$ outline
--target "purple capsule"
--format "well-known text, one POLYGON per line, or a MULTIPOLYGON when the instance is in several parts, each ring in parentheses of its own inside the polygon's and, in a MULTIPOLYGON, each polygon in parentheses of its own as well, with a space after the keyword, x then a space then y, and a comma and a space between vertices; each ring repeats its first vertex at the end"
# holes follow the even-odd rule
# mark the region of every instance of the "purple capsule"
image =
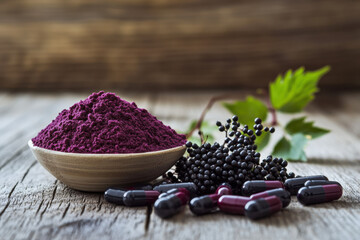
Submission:
POLYGON ((308 205, 328 202, 339 199, 342 195, 342 188, 341 186, 337 184, 332 184, 334 185, 313 186, 305 187, 301 188, 298 192, 297 197, 300 203, 304 205, 308 205))
POLYGON ((182 210, 187 203, 189 199, 189 195, 185 193, 180 191, 158 199, 155 203, 154 206, 155 213, 160 217, 163 218, 168 218, 176 214, 182 210))
POLYGON ((163 193, 175 188, 183 188, 187 189, 190 193, 191 195, 195 195, 196 194, 198 189, 197 188, 196 184, 195 184, 192 182, 183 182, 185 183, 180 183, 166 184, 162 184, 154 187, 153 190, 157 191, 161 193, 163 193))
POLYGON ((231 185, 230 185, 227 183, 222 183, 217 189, 215 193, 216 194, 220 196, 226 195, 230 195, 232 194, 232 190, 231 185))
POLYGON ((124 204, 123 199, 123 195, 124 195, 126 191, 133 190, 152 190, 152 186, 150 185, 147 185, 143 186, 128 187, 120 188, 111 188, 105 191, 104 195, 104 199, 109 202, 112 203, 120 205, 122 205, 124 204))
POLYGON ((299 189, 303 187, 306 181, 311 180, 328 180, 328 178, 326 176, 322 175, 315 175, 311 176, 306 176, 295 178, 287 179, 284 184, 287 191, 288 190, 291 194, 292 195, 296 195, 299 189))
POLYGON ((125 192, 125 194, 123 196, 123 201, 126 206, 144 206, 149 205, 154 203, 160 194, 158 191, 150 190, 149 191, 143 190, 132 190, 125 192))
POLYGON ((280 188, 284 188, 284 186, 282 182, 280 181, 272 181, 258 180, 254 180, 252 181, 247 181, 243 184, 242 189, 242 194, 246 196, 250 196, 250 195, 268 190, 273 189, 280 188))
POLYGON ((206 195, 199 197, 194 198, 191 200, 189 205, 190 209, 194 214, 199 215, 207 214, 213 212, 217 209, 217 202, 219 198, 223 195, 228 195, 232 194, 231 186, 225 183, 219 186, 214 194, 206 195))
POLYGON ((307 187, 312 186, 327 185, 331 185, 336 184, 340 186, 342 185, 340 183, 335 181, 321 180, 309 180, 305 182, 304 186, 307 187))
POLYGON ((271 196, 276 196, 282 201, 283 207, 283 208, 287 207, 290 203, 291 199, 291 195, 287 190, 280 188, 276 189, 269 190, 259 193, 254 194, 249 197, 253 200, 261 198, 265 198, 271 196))
POLYGON ((239 214, 243 215, 244 214, 245 206, 251 199, 247 197, 242 196, 224 195, 219 198, 217 204, 220 210, 220 211, 232 214, 239 214))
POLYGON ((255 220, 269 216, 281 210, 282 208, 282 203, 280 199, 278 197, 274 196, 270 196, 268 197, 250 201, 245 205, 245 215, 251 219, 255 220))
POLYGON ((173 188, 175 189, 171 189, 166 192, 160 194, 159 197, 160 198, 166 197, 173 194, 180 192, 184 192, 186 195, 190 197, 190 192, 185 188, 173 188))

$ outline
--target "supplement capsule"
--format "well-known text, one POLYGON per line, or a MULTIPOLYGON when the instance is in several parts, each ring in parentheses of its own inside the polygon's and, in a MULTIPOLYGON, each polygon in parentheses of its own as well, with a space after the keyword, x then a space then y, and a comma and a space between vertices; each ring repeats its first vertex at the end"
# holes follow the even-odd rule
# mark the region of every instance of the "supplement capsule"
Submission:
POLYGON ((342 195, 342 187, 337 184, 332 184, 334 185, 313 186, 306 187, 302 187, 298 192, 297 197, 299 202, 304 205, 308 205, 312 204, 328 202, 339 199, 342 195))
POLYGON ((147 191, 145 190, 132 190, 125 192, 125 194, 123 196, 123 201, 126 206, 145 206, 154 203, 158 197, 160 193, 156 191, 152 190, 147 191))
POLYGON ((112 203, 119 205, 123 205, 123 195, 125 194, 126 190, 114 189, 109 189, 105 191, 104 195, 104 199, 109 202, 112 203))
POLYGON ((216 210, 217 206, 217 202, 219 198, 223 195, 231 194, 232 192, 230 185, 226 184, 222 184, 219 186, 214 194, 206 195, 199 197, 193 198, 190 202, 189 206, 191 211, 195 214, 197 215, 201 215, 213 212, 216 210))
POLYGON ((216 194, 220 196, 226 195, 230 195, 232 194, 232 190, 231 185, 230 185, 227 183, 222 183, 217 189, 215 193, 216 194))
POLYGON ((182 210, 188 201, 189 200, 189 196, 183 192, 180 191, 169 195, 165 197, 159 198, 155 201, 154 208, 155 212, 159 217, 164 218, 168 218, 176 214, 182 210))
POLYGON ((190 195, 194 195, 196 194, 198 189, 197 188, 196 184, 195 184, 192 182, 184 182, 186 183, 181 183, 165 184, 159 185, 154 187, 153 190, 157 191, 161 193, 162 193, 175 188, 183 188, 187 189, 190 193, 190 195))
POLYGON ((341 186, 341 184, 340 183, 335 181, 319 180, 309 180, 305 182, 304 185, 306 187, 312 186, 327 185, 337 184, 337 185, 341 186))
POLYGON ((281 188, 269 190, 259 193, 254 194, 250 196, 250 199, 255 200, 255 199, 264 198, 271 196, 276 196, 281 200, 283 209, 284 208, 287 207, 290 203, 291 199, 291 195, 287 190, 281 188))
POLYGON ((144 185, 146 186, 141 186, 122 188, 111 188, 105 191, 104 195, 104 199, 109 202, 112 203, 120 205, 123 205, 123 195, 124 195, 126 191, 131 190, 152 190, 152 186, 150 185, 144 185))
POLYGON ((304 183, 309 180, 328 180, 328 178, 326 176, 322 175, 315 175, 311 176, 307 176, 296 178, 287 179, 284 184, 287 191, 288 190, 291 194, 292 195, 296 195, 299 189, 304 186, 304 183))
POLYGON ((242 190, 242 194, 246 196, 250 196, 250 195, 268 190, 273 189, 280 188, 284 188, 284 186, 282 182, 280 181, 272 181, 258 180, 254 180, 252 181, 246 181, 243 185, 242 190))
POLYGON ((244 208, 245 206, 251 199, 247 197, 241 196, 225 195, 220 197, 217 204, 220 210, 223 212, 234 214, 239 214, 243 215, 244 213, 244 208))
POLYGON ((173 188, 175 189, 171 189, 166 192, 160 194, 158 198, 161 198, 166 197, 173 194, 180 192, 182 192, 186 194, 186 195, 190 197, 190 193, 187 189, 183 188, 173 188))
POLYGON ((245 215, 251 219, 255 220, 258 219, 269 216, 276 212, 280 211, 282 208, 282 203, 280 199, 278 197, 274 196, 268 196, 270 197, 262 198, 250 201, 245 205, 245 215))

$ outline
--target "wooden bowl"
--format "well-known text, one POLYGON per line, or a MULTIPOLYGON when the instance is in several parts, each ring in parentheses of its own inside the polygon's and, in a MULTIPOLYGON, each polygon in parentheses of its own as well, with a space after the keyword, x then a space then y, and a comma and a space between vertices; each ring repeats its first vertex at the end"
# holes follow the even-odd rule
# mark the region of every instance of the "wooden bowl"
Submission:
POLYGON ((69 153, 50 150, 34 146, 31 139, 28 144, 33 154, 40 164, 59 180, 70 187, 78 190, 95 192, 104 191, 110 187, 117 186, 124 186, 145 183, 153 180, 160 176, 173 166, 176 161, 184 154, 186 147, 182 146, 164 150, 144 153, 118 154, 91 154, 69 153))

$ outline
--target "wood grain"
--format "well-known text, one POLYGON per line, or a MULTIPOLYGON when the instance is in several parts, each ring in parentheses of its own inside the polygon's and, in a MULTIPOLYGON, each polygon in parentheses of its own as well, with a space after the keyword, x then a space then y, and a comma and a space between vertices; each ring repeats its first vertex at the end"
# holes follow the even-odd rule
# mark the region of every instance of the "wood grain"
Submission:
POLYGON ((342 1, 328 0, 291 2, 284 0, 267 1, 263 0, 251 1, 237 1, 233 0, 217 1, 188 0, 184 1, 164 1, 160 0, 144 1, 74 1, 31 1, 21 0, 17 1, 0 1, 0 88, 11 90, 73 90, 124 89, 207 89, 254 87, 263 87, 279 73, 291 68, 305 66, 311 70, 327 65, 332 65, 332 70, 320 85, 335 88, 345 88, 360 87, 359 76, 360 60, 360 2, 350 0, 342 1))
MULTIPOLYGON (((113 205, 104 201, 102 194, 82 192, 70 189, 58 181, 36 162, 26 144, 28 139, 47 124, 63 108, 67 107, 85 95, 64 94, 55 96, 32 94, 0 94, 0 134, 11 140, 6 144, 5 138, 0 138, 0 219, 0 239, 183 239, 261 239, 265 237, 271 239, 358 239, 360 232, 360 187, 358 183, 360 179, 360 153, 358 147, 360 143, 358 128, 352 128, 353 120, 360 117, 356 104, 359 94, 331 93, 320 95, 308 110, 310 118, 332 130, 332 134, 312 142, 305 152, 310 158, 309 163, 290 163, 288 169, 299 174, 324 174, 332 180, 338 181, 344 186, 344 195, 339 201, 308 207, 302 206, 294 199, 288 208, 267 219, 254 222, 240 216, 227 215, 218 213, 201 217, 194 217, 188 209, 170 220, 162 220, 153 213, 150 214, 149 229, 145 231, 147 212, 146 207, 130 208, 113 205)), ((120 96, 134 100, 143 106, 150 106, 151 112, 168 124, 182 128, 197 116, 210 97, 215 93, 184 92, 175 94, 141 95, 120 92, 120 96)), ((208 117, 210 121, 228 116, 217 104, 209 113, 208 117)), ((280 114, 280 122, 286 122, 288 117, 280 114)), ((274 136, 272 143, 277 140, 274 136)))

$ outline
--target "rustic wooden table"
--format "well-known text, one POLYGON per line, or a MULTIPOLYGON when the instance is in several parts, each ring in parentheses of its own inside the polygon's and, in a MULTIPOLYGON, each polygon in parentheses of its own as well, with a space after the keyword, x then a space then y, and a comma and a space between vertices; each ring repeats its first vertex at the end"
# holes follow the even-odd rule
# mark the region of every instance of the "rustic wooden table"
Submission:
MULTIPOLYGON (((113 205, 104 201, 103 194, 81 192, 70 189, 50 175, 34 158, 28 148, 27 141, 50 122, 63 109, 88 96, 76 94, 43 95, 33 94, 0 94, 0 229, 0 239, 219 239, 359 239, 360 233, 360 124, 360 94, 356 92, 339 94, 332 93, 320 95, 307 111, 309 116, 319 124, 333 131, 327 136, 313 141, 305 151, 310 159, 308 163, 289 163, 289 169, 301 175, 324 174, 332 180, 340 181, 344 188, 344 195, 340 200, 333 202, 305 208, 294 199, 289 207, 269 218, 254 222, 242 216, 235 216, 218 213, 197 218, 188 210, 166 221, 149 212, 146 207, 131 208, 113 205), (148 219, 149 226, 145 228, 148 219)), ((198 93, 184 92, 161 94, 118 94, 126 99, 136 101, 139 106, 145 108, 175 129, 184 129, 191 119, 198 117, 203 107, 214 93, 198 93)), ((215 105, 206 118, 213 122, 217 119, 225 119, 230 115, 219 105, 215 105)), ((280 122, 285 123, 290 116, 280 115, 280 122)), ((263 153, 269 153, 269 147, 263 153)))

